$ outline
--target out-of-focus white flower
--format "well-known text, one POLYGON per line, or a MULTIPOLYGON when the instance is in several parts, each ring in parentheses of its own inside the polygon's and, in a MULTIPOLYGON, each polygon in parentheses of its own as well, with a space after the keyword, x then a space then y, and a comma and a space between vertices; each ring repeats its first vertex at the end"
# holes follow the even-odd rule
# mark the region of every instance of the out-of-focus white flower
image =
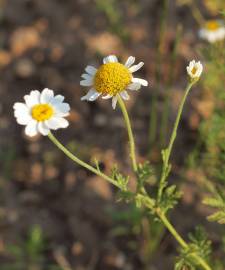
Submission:
POLYGON ((201 38, 208 41, 208 42, 212 43, 223 40, 225 37, 225 27, 222 21, 218 20, 210 20, 206 22, 203 28, 199 30, 199 34, 200 38, 201 38))
POLYGON ((188 75, 189 75, 192 80, 195 80, 199 78, 200 77, 203 70, 203 66, 200 61, 196 62, 197 61, 193 60, 191 61, 190 61, 188 66, 186 67, 188 75))
POLYGON ((115 109, 118 97, 119 94, 124 100, 128 100, 129 96, 126 90, 139 90, 141 87, 141 85, 146 86, 149 84, 146 80, 138 78, 134 78, 132 74, 133 73, 141 68, 145 63, 141 62, 136 65, 133 65, 135 61, 135 57, 131 56, 127 59, 126 63, 124 64, 119 63, 117 57, 114 55, 109 55, 103 59, 103 64, 97 69, 92 66, 87 66, 85 69, 86 73, 82 74, 83 81, 82 79, 79 85, 91 87, 91 88, 87 94, 80 99, 82 100, 93 101, 97 99, 101 94, 103 99, 108 99, 112 98, 112 105, 113 109, 115 109))
POLYGON ((36 135, 39 133, 46 136, 50 131, 50 129, 56 130, 60 128, 66 128, 69 124, 67 120, 63 118, 68 116, 70 108, 69 104, 63 102, 65 98, 61 95, 54 96, 54 91, 46 88, 41 92, 35 90, 31 91, 29 95, 24 96, 25 103, 15 103, 13 107, 14 111, 14 116, 16 117, 17 123, 26 126, 25 130, 25 134, 31 137, 36 135))

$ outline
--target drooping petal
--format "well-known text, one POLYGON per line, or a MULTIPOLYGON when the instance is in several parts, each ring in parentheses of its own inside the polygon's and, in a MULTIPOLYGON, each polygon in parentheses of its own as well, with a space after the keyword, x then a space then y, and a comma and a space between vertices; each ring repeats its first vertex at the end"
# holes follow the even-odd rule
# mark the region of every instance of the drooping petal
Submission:
POLYGON ((49 103, 52 98, 54 97, 54 93, 53 90, 46 88, 42 91, 42 92, 40 96, 40 103, 45 104, 49 103))
POLYGON ((136 91, 140 89, 141 88, 141 84, 136 82, 130 84, 127 86, 127 90, 128 89, 132 91, 136 91))
POLYGON ((60 128, 65 128, 69 126, 69 122, 65 119, 61 117, 52 117, 52 118, 46 121, 45 123, 47 127, 51 129, 56 130, 60 128))
POLYGON ((25 101, 27 106, 30 108, 31 108, 35 105, 40 103, 40 92, 38 90, 34 90, 32 91, 31 91, 29 95, 25 95, 24 98, 25 101))
POLYGON ((129 69, 131 73, 135 72, 141 68, 144 64, 144 62, 141 62, 136 65, 131 66, 129 69))
POLYGON ((83 86, 92 86, 93 84, 93 80, 91 79, 87 79, 80 81, 80 85, 83 86))
POLYGON ((89 80, 93 79, 93 76, 89 74, 85 73, 80 76, 84 79, 91 79, 89 80))
POLYGON ((129 100, 130 97, 129 96, 127 92, 128 91, 122 91, 120 94, 121 97, 125 100, 129 100))
POLYGON ((117 102, 118 98, 117 96, 113 96, 112 101, 112 108, 115 109, 116 107, 117 102))
POLYGON ((31 120, 27 125, 25 129, 25 133, 26 135, 31 137, 37 135, 38 132, 37 125, 38 124, 37 121, 33 120, 31 120))
POLYGON ((129 56, 125 64, 125 65, 127 68, 131 67, 131 64, 132 66, 135 61, 135 57, 131 56, 129 56))
POLYGON ((136 78, 132 78, 132 82, 141 84, 143 86, 148 86, 148 81, 144 80, 145 79, 136 78))
POLYGON ((49 134, 50 130, 49 129, 45 124, 44 122, 39 122, 38 125, 38 130, 41 134, 45 136, 49 134))
POLYGON ((94 76, 97 71, 98 70, 94 67, 89 65, 89 66, 86 67, 85 70, 87 73, 93 76, 94 76))
POLYGON ((106 57, 103 59, 103 62, 104 64, 112 62, 113 63, 114 62, 118 62, 118 60, 116 56, 114 55, 110 55, 106 57))
POLYGON ((105 96, 102 96, 102 99, 108 99, 112 98, 112 95, 109 94, 105 96))
POLYGON ((90 89, 86 95, 81 98, 82 102, 83 100, 92 101, 93 101, 97 99, 101 94, 102 93, 99 93, 95 90, 94 89, 90 89))

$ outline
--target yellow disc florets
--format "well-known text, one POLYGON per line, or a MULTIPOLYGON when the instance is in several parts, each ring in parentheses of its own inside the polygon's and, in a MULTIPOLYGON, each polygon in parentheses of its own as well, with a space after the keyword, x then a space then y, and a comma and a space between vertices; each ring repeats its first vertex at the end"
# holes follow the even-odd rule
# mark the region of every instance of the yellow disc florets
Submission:
POLYGON ((96 74, 94 78, 94 86, 97 92, 98 92, 105 95, 111 95, 113 96, 126 89, 126 88, 131 82, 132 76, 130 71, 123 65, 119 63, 108 63, 101 65, 96 74))
POLYGON ((191 71, 192 74, 195 75, 197 71, 197 68, 194 66, 191 71))
POLYGON ((207 30, 211 31, 215 31, 219 29, 220 28, 220 24, 216 21, 215 20, 211 20, 207 22, 205 27, 206 27, 207 30))
POLYGON ((39 105, 35 105, 32 109, 31 114, 33 119, 37 120, 39 122, 47 120, 52 117, 52 116, 54 112, 52 107, 48 104, 37 104, 39 105))

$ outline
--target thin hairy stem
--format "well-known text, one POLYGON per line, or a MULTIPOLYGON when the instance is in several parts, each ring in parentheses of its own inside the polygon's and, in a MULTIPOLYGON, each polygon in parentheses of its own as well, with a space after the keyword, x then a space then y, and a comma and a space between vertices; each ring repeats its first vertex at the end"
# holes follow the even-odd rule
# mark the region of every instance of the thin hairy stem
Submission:
POLYGON ((136 172, 137 170, 137 166, 135 150, 135 145, 134 138, 133 134, 129 117, 126 107, 121 97, 118 94, 118 102, 120 106, 121 110, 122 111, 126 126, 128 134, 129 141, 130 147, 130 156, 132 163, 133 170, 136 172))
MULTIPOLYGON (((186 249, 188 248, 188 244, 185 241, 179 234, 173 226, 169 221, 165 215, 165 214, 160 211, 158 208, 156 212, 158 216, 163 223, 164 225, 169 231, 181 246, 186 249)), ((195 253, 193 253, 192 256, 199 264, 200 265, 201 265, 203 269, 208 270, 212 270, 210 266, 199 256, 195 253)))
POLYGON ((163 167, 161 176, 160 181, 158 192, 158 196, 157 197, 158 201, 160 201, 162 195, 163 187, 164 189, 164 184, 168 175, 168 171, 169 161, 172 149, 177 133, 177 131, 181 117, 184 105, 185 102, 190 90, 194 83, 195 82, 189 82, 186 88, 185 93, 180 104, 176 119, 174 125, 172 133, 170 139, 168 147, 166 149, 166 154, 163 163, 163 167))
POLYGON ((119 188, 119 186, 117 182, 115 180, 108 176, 103 173, 97 169, 88 164, 77 157, 73 154, 58 141, 54 135, 50 132, 49 132, 48 136, 51 141, 68 157, 73 161, 83 167, 97 175, 101 177, 115 186, 119 188))

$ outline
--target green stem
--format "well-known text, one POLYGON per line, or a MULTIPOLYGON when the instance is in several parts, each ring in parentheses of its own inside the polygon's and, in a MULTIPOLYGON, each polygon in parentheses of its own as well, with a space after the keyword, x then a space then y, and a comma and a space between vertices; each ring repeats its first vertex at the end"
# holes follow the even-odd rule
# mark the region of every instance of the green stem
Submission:
POLYGON ((113 179, 101 172, 97 169, 93 167, 85 162, 81 160, 70 152, 70 151, 61 144, 51 132, 49 132, 48 136, 51 141, 68 157, 73 161, 83 167, 97 175, 101 177, 115 186, 119 188, 120 188, 117 182, 113 179))
POLYGON ((126 107, 121 97, 118 94, 118 102, 120 106, 121 110, 122 111, 126 126, 128 133, 129 142, 130 146, 130 157, 132 162, 132 166, 135 173, 137 170, 137 166, 135 150, 135 145, 134 138, 133 134, 129 117, 128 113, 126 109, 126 107))
MULTIPOLYGON (((156 209, 158 210, 156 211, 158 216, 165 226, 177 241, 184 249, 187 249, 188 247, 188 245, 185 241, 179 234, 173 226, 169 221, 165 215, 165 214, 160 211, 160 209, 156 209)), ((193 253, 192 256, 199 264, 200 265, 201 265, 203 269, 208 270, 212 270, 210 266, 199 256, 195 253, 193 253)))
POLYGON ((184 105, 185 102, 191 88, 195 82, 194 81, 190 81, 187 86, 185 90, 185 93, 180 104, 176 119, 174 125, 172 133, 170 139, 168 147, 166 149, 166 153, 163 165, 162 174, 160 180, 160 182, 158 192, 158 196, 157 198, 159 202, 160 200, 162 195, 163 187, 164 189, 164 184, 168 174, 169 160, 174 142, 176 137, 177 133, 178 126, 180 121, 184 105))
MULTIPOLYGON (((48 135, 49 139, 67 156, 73 161, 78 164, 82 166, 88 170, 92 172, 106 180, 115 186, 119 188, 120 188, 116 181, 88 164, 85 162, 81 160, 74 155, 59 142, 54 135, 50 132, 48 135)), ((165 226, 179 243, 183 248, 188 248, 188 244, 185 242, 172 225, 167 218, 160 210, 159 207, 156 212, 159 217, 165 226)), ((206 270, 212 270, 203 259, 196 254, 192 254, 193 258, 206 270)), ((123 103, 124 107, 126 106, 123 103)))

